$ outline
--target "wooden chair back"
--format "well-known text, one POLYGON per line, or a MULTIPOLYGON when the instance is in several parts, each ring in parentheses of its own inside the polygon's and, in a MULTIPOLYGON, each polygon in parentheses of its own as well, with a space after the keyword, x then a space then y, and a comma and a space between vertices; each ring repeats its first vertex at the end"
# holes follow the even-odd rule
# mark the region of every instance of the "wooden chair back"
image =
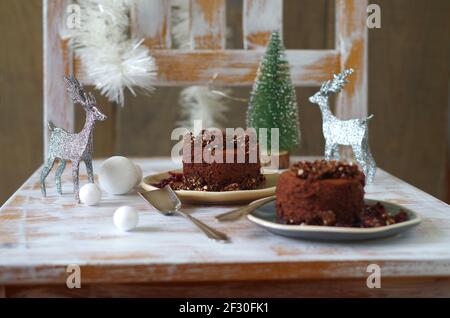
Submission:
MULTIPOLYGON (((273 30, 282 30, 282 0, 243 0, 243 49, 233 50, 225 48, 226 18, 226 0, 190 0, 190 50, 172 49, 170 26, 170 0, 139 0, 132 11, 131 18, 132 23, 131 32, 136 36, 145 39, 145 44, 149 46, 158 66, 158 86, 179 86, 199 84, 203 85, 210 80, 215 73, 219 74, 214 83, 230 86, 241 86, 252 85, 265 46, 273 30)), ((361 117, 367 115, 367 36, 366 17, 367 0, 335 0, 335 48, 322 50, 295 49, 287 51, 293 81, 295 86, 317 86, 333 74, 352 67, 356 70, 345 90, 337 96, 336 115, 341 118, 361 117)), ((44 0, 44 146, 46 151, 48 137, 47 122, 51 121, 58 126, 73 132, 75 119, 73 106, 64 87, 63 75, 74 73, 82 83, 89 84, 80 66, 80 61, 75 59, 67 42, 62 36, 67 8, 71 0, 44 0)))

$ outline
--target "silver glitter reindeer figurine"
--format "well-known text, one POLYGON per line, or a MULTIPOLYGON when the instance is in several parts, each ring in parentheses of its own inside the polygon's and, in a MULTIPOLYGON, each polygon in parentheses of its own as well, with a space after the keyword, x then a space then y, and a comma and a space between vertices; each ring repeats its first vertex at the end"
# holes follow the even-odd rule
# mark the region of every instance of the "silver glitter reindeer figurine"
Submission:
POLYGON ((328 160, 334 159, 339 160, 339 145, 347 145, 351 146, 357 161, 362 168, 365 174, 367 183, 372 182, 375 175, 376 165, 369 148, 368 137, 368 121, 374 116, 372 115, 364 119, 340 120, 332 114, 329 104, 329 95, 332 93, 338 93, 347 82, 347 76, 353 73, 353 69, 348 69, 339 74, 333 76, 333 79, 323 83, 319 91, 314 95, 309 98, 309 102, 319 105, 322 114, 323 126, 323 133, 325 140, 325 158, 328 160))
POLYGON ((61 177, 66 165, 66 161, 70 160, 72 163, 72 173, 75 198, 79 203, 79 166, 81 161, 85 162, 89 182, 93 183, 94 179, 92 163, 93 143, 93 130, 95 125, 95 121, 103 121, 107 117, 98 110, 95 98, 91 93, 85 93, 83 86, 72 76, 64 78, 68 86, 68 90, 74 103, 79 103, 84 109, 86 113, 86 120, 83 129, 78 133, 70 133, 63 129, 56 127, 50 122, 48 126, 51 131, 47 158, 40 177, 42 195, 46 196, 45 180, 52 168, 56 159, 59 159, 60 164, 56 172, 56 184, 58 193, 62 195, 61 181, 61 177))

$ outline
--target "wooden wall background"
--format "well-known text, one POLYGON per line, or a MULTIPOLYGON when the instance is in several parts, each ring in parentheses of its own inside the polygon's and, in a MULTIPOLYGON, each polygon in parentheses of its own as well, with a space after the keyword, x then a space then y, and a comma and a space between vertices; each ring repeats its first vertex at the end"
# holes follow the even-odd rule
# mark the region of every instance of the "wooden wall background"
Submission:
MULTIPOLYGON (((372 2, 381 5, 382 28, 369 30, 369 112, 376 116, 371 123, 370 130, 372 151, 379 166, 439 198, 448 200, 447 184, 448 142, 448 100, 450 49, 450 0, 378 0, 372 2)), ((0 5, 0 32, 2 41, 0 48, 0 205, 42 162, 42 0, 1 0, 0 5)), ((135 98, 128 95, 125 109, 119 108, 100 98, 99 102, 109 119, 97 126, 95 140, 95 155, 100 158, 116 154, 135 156, 170 155, 170 133, 179 117, 178 88, 165 88, 156 90, 152 97, 140 96, 135 98)), ((333 33, 333 8, 331 0, 285 0, 284 11, 284 40, 287 48, 331 48, 334 42, 333 33)), ((302 88, 297 90, 303 141, 297 153, 307 155, 315 155, 323 153, 323 141, 321 133, 321 120, 319 112, 306 98, 315 92, 315 88, 302 88)), ((239 28, 241 19, 241 0, 227 0, 227 21, 238 27, 228 41, 228 47, 240 48, 242 32, 239 28)), ((228 127, 244 126, 246 104, 235 103, 230 106, 228 127)), ((235 95, 248 97, 249 87, 234 90, 235 95)), ((84 121, 84 114, 78 112, 78 128, 84 121)))

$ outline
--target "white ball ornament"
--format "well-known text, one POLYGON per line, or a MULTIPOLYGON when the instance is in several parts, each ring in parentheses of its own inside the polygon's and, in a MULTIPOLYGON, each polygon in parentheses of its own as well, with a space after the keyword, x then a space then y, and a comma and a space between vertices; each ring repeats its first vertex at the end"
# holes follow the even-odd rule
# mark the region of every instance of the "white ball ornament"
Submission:
POLYGON ((81 187, 80 191, 79 189, 79 193, 80 201, 84 204, 90 206, 98 204, 101 198, 101 191, 99 187, 96 184, 92 183, 88 183, 81 187))
POLYGON ((137 175, 137 169, 135 164, 129 159, 125 157, 119 156, 114 156, 107 159, 102 163, 98 177, 99 177, 99 182, 102 189, 111 194, 125 194, 135 187, 136 183, 137 175))
POLYGON ((137 224, 138 224, 139 218, 137 211, 132 207, 128 206, 120 206, 115 212, 113 218, 114 225, 119 229, 123 231, 129 231, 135 228, 136 228, 137 224))
POLYGON ((136 170, 136 181, 135 186, 137 186, 141 183, 143 176, 142 168, 139 166, 141 165, 135 164, 136 170))

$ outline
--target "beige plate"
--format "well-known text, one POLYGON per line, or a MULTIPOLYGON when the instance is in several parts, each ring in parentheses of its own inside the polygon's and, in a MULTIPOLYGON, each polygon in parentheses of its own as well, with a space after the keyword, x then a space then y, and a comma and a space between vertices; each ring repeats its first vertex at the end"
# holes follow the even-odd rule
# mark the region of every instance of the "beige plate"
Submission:
MULTIPOLYGON (((222 192, 197 191, 183 190, 179 190, 175 191, 177 195, 183 203, 220 204, 228 204, 243 203, 274 195, 275 193, 276 185, 279 174, 277 173, 264 173, 266 179, 257 189, 253 190, 226 191, 222 192)), ((157 188, 150 184, 157 183, 163 179, 169 177, 169 173, 168 172, 159 173, 154 175, 146 176, 141 185, 144 189, 150 191, 157 188)), ((170 171, 180 173, 183 171, 181 170, 172 170, 170 171)))

